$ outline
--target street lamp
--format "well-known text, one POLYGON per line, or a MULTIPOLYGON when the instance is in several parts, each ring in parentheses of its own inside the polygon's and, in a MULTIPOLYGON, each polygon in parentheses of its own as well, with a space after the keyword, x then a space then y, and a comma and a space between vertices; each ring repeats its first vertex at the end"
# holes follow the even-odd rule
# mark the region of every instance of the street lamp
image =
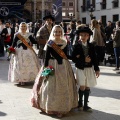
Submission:
POLYGON ((71 13, 72 14, 68 14, 68 17, 70 18, 71 22, 75 16, 75 15, 71 13))
POLYGON ((94 6, 91 4, 89 10, 91 19, 91 21, 93 17, 93 13, 95 10, 94 6))

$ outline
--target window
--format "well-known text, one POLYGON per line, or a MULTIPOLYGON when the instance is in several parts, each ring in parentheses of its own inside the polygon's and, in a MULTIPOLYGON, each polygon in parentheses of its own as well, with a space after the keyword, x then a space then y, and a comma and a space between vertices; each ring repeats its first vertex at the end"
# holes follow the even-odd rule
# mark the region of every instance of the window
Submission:
POLYGON ((106 9, 106 0, 102 0, 104 1, 100 3, 101 5, 101 9, 106 9))
POLYGON ((106 25, 106 16, 101 16, 102 23, 105 27, 106 25))
POLYGON ((83 5, 81 7, 81 11, 84 12, 86 11, 86 0, 83 0, 83 5))
POLYGON ((81 11, 84 12, 86 11, 86 6, 81 6, 81 11))
POLYGON ((86 5, 87 11, 89 9, 90 5, 90 0, 87 0, 86 5))
POLYGON ((82 4, 83 2, 83 5, 86 5, 86 0, 83 0, 82 4))
POLYGON ((69 16, 73 16, 74 15, 73 12, 69 12, 68 15, 69 16))
POLYGON ((92 0, 92 4, 94 7, 95 9, 95 0, 92 0))
POLYGON ((62 16, 66 16, 66 13, 64 12, 62 12, 62 16))
POLYGON ((117 14, 115 15, 113 15, 113 22, 115 22, 119 20, 119 15, 117 14))
POLYGON ((113 4, 113 8, 119 7, 119 0, 114 0, 112 2, 113 4))
POLYGON ((69 2, 69 6, 73 6, 73 2, 69 2))
POLYGON ((86 24, 86 17, 82 18, 82 23, 85 24, 86 24))
POLYGON ((65 6, 65 2, 62 2, 62 6, 65 6))

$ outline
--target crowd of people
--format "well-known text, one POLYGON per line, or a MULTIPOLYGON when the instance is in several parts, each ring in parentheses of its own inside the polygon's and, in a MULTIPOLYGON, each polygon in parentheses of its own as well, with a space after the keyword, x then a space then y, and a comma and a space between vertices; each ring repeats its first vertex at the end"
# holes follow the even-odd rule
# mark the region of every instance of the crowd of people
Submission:
POLYGON ((97 83, 97 79, 100 74, 100 70, 99 66, 104 59, 105 53, 106 41, 113 41, 113 45, 116 62, 116 66, 115 70, 119 70, 120 40, 120 21, 116 21, 116 28, 112 28, 110 20, 105 28, 101 21, 93 19, 89 25, 83 24, 79 21, 72 21, 68 24, 62 22, 59 24, 55 24, 55 20, 53 16, 48 15, 43 18, 45 24, 35 23, 34 28, 32 23, 21 22, 20 25, 17 22, 13 28, 12 24, 6 21, 5 26, 0 19, 0 57, 5 55, 4 49, 6 49, 9 53, 6 60, 10 60, 8 76, 8 80, 12 82, 17 83, 22 86, 29 82, 33 81, 34 83, 32 91, 31 102, 33 107, 40 109, 41 111, 51 115, 54 114, 60 118, 62 117, 73 109, 83 110, 84 112, 92 111, 92 108, 88 104, 90 92, 90 88, 95 86, 97 83), (76 69, 76 73, 74 76, 74 72, 70 63, 70 59, 75 65, 76 69), (39 51, 37 54, 32 47, 34 43, 39 51), (13 54, 12 51, 8 51, 10 47, 15 51, 13 54))

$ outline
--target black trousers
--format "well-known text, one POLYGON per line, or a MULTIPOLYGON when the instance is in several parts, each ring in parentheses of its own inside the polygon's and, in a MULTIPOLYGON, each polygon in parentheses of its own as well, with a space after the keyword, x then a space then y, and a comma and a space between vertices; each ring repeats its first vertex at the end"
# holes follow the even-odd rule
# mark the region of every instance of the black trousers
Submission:
POLYGON ((0 36, 0 55, 3 56, 4 56, 4 41, 0 36))
POLYGON ((103 62, 105 55, 105 46, 95 46, 95 50, 97 55, 98 63, 101 62, 103 62))

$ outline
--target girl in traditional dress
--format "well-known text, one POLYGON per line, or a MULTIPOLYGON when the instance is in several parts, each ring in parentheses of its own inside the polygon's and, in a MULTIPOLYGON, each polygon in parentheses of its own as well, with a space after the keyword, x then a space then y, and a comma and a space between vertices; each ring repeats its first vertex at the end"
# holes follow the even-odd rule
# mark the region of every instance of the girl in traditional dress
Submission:
POLYGON ((91 107, 89 107, 87 103, 88 101, 90 91, 90 87, 92 87, 96 85, 97 84, 96 79, 96 77, 99 77, 99 69, 96 55, 95 50, 93 45, 88 41, 90 37, 91 34, 92 36, 92 32, 90 28, 85 26, 81 26, 76 32, 77 33, 79 37, 78 42, 74 45, 73 49, 72 58, 73 62, 74 62, 77 69, 76 70, 76 75, 77 83, 80 89, 79 90, 79 97, 78 106, 79 110, 90 111, 91 111, 91 107), (83 95, 84 97, 84 106, 83 103, 83 95))
POLYGON ((23 85, 27 82, 34 81, 36 77, 36 76, 38 73, 40 68, 39 61, 31 45, 36 43, 34 38, 33 38, 31 33, 27 32, 27 24, 24 22, 23 21, 20 25, 18 33, 16 33, 13 41, 12 47, 15 48, 15 53, 16 54, 12 55, 10 62, 8 78, 11 82, 15 82, 21 84, 19 85, 23 85))
POLYGON ((34 107, 40 108, 42 111, 48 114, 54 114, 58 116, 58 117, 62 117, 63 115, 67 113, 73 108, 77 107, 78 103, 77 102, 77 92, 75 82, 75 80, 71 65, 67 58, 66 59, 67 47, 67 42, 64 38, 63 28, 59 25, 55 25, 52 30, 50 37, 46 45, 45 46, 44 50, 46 50, 46 55, 45 60, 44 67, 51 66, 53 67, 55 71, 53 75, 50 75, 46 77, 42 77, 43 66, 41 69, 36 79, 34 86, 33 85, 32 100, 31 98, 34 107), (49 43, 53 43, 55 47, 55 48, 49 44, 49 43), (61 54, 61 53, 65 55, 63 57, 61 54))

